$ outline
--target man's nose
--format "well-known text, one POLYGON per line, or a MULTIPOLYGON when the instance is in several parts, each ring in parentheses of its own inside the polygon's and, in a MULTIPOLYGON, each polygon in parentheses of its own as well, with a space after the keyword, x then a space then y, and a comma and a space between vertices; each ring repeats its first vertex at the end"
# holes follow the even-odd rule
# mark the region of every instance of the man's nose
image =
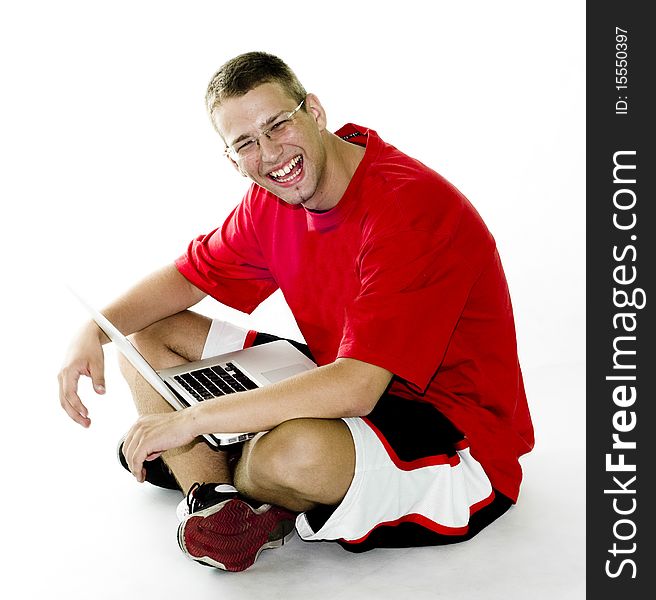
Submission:
POLYGON ((282 154, 282 145, 278 142, 272 140, 266 135, 262 135, 259 139, 258 143, 261 159, 263 162, 272 163, 282 154))

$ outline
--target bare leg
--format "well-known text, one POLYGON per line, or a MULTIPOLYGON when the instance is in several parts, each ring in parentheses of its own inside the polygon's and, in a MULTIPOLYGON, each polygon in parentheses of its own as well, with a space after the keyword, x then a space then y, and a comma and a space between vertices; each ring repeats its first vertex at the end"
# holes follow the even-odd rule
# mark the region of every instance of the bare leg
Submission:
POLYGON ((239 491, 257 500, 278 505, 297 512, 306 511, 320 504, 335 505, 343 499, 352 481, 355 468, 355 449, 350 431, 344 421, 324 419, 296 419, 282 424, 271 431, 255 438, 246 444, 235 473, 235 485, 239 491))
MULTIPOLYGON (((211 321, 209 318, 190 311, 184 311, 156 323, 132 336, 132 342, 151 365, 157 370, 175 366, 200 359, 211 321)), ((214 451, 204 441, 196 441, 185 446, 167 451, 161 455, 185 494, 195 482, 212 482, 231 483, 231 477, 227 464, 226 453, 214 451)), ((140 415, 165 412, 173 410, 169 405, 141 376, 121 355, 120 362, 121 370, 131 390, 137 410, 140 415)))

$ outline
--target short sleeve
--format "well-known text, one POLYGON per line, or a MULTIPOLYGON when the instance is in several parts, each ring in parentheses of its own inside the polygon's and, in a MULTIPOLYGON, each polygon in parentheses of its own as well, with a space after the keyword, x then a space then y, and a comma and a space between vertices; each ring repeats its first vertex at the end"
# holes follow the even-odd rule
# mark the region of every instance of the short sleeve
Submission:
POLYGON ((186 252, 175 261, 176 266, 181 274, 197 287, 222 303, 244 312, 250 313, 278 287, 264 260, 250 216, 247 203, 244 201, 234 209, 222 226, 207 234, 199 236, 190 243, 186 252))
POLYGON ((473 285, 482 270, 483 254, 464 256, 449 236, 437 237, 433 232, 410 230, 384 236, 368 242, 361 253, 359 264, 361 286, 358 294, 347 308, 344 331, 338 355, 357 359, 386 368, 420 391, 425 390, 442 361, 473 285))

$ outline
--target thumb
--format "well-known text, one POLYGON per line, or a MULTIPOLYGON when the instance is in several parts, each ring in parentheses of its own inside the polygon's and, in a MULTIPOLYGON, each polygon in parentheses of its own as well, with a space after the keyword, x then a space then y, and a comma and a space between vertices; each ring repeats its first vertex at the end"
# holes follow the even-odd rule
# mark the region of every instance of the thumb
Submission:
POLYGON ((90 364, 90 374, 94 390, 99 394, 104 394, 105 392, 104 363, 102 358, 98 361, 90 364))

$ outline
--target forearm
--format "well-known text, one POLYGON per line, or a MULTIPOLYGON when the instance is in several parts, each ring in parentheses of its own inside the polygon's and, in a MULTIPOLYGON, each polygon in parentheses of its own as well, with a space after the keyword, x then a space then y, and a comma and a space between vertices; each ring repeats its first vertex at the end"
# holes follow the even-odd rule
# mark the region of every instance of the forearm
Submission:
MULTIPOLYGON (((171 264, 164 267, 148 276, 134 286, 101 311, 125 336, 138 331, 157 321, 186 309, 200 301, 206 295, 195 287, 179 273, 175 266, 171 264)), ((103 342, 108 340, 103 336, 103 342)))
POLYGON ((392 374, 384 369, 351 359, 339 359, 333 363, 295 376, 284 381, 254 390, 205 401, 185 411, 185 417, 190 433, 195 436, 206 433, 248 431, 267 431, 286 421, 297 418, 325 418, 330 419, 368 414, 389 383, 392 374))

